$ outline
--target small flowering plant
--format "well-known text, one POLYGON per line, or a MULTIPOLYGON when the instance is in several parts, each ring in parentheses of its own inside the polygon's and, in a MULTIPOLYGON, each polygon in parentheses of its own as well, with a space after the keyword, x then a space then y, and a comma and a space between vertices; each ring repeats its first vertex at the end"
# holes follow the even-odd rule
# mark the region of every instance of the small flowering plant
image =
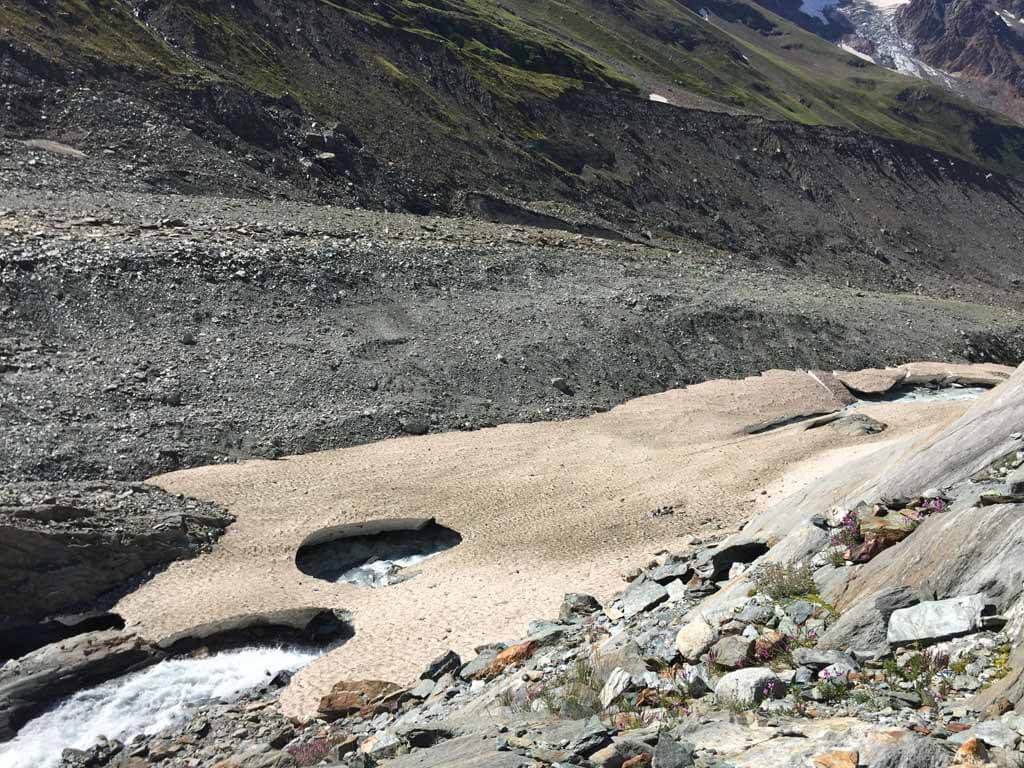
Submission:
POLYGON ((827 668, 820 673, 817 688, 822 701, 829 703, 835 702, 845 698, 848 693, 850 685, 846 672, 838 669, 827 668))
POLYGON ((861 544, 864 540, 861 531, 860 521, 859 517, 855 511, 849 511, 840 521, 838 526, 833 531, 831 537, 831 542, 833 546, 846 548, 850 548, 861 544))
POLYGON ((313 766, 320 762, 327 756, 330 751, 331 745, 327 739, 321 738, 314 738, 312 740, 289 745, 286 750, 292 757, 295 763, 299 766, 313 766))
POLYGON ((901 510, 901 514, 908 519, 915 523, 921 523, 925 518, 934 514, 940 514, 944 512, 948 509, 948 502, 944 499, 940 497, 932 497, 934 498, 921 499, 903 510, 901 510))
POLYGON ((756 644, 754 654, 756 661, 763 665, 767 664, 779 656, 784 655, 790 652, 790 638, 784 636, 774 643, 760 643, 756 644))
POLYGON ((830 667, 823 669, 819 678, 827 682, 832 682, 841 678, 845 679, 846 675, 844 671, 830 667))
POLYGON ((761 685, 760 694, 761 700, 782 698, 785 692, 785 686, 779 679, 770 679, 761 685))

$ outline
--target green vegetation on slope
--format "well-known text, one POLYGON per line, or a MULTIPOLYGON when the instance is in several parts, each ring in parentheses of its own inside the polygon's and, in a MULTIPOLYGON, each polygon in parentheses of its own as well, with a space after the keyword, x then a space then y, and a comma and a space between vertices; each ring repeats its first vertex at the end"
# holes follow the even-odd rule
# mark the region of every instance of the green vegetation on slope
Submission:
POLYGON ((397 89, 414 109, 422 109, 447 128, 474 123, 501 108, 523 138, 532 136, 527 104, 556 99, 572 89, 609 89, 641 98, 654 91, 681 105, 753 114, 805 123, 847 127, 919 144, 1015 173, 1024 169, 1024 131, 938 88, 866 63, 776 15, 743 0, 389 0, 299 0, 284 8, 263 0, 156 0, 145 5, 140 19, 123 0, 55 0, 43 5, 21 0, 0 0, 0 36, 30 47, 50 61, 70 67, 116 67, 174 80, 180 88, 219 80, 277 97, 289 92, 313 113, 336 114, 360 100, 373 106, 377 88, 397 89))

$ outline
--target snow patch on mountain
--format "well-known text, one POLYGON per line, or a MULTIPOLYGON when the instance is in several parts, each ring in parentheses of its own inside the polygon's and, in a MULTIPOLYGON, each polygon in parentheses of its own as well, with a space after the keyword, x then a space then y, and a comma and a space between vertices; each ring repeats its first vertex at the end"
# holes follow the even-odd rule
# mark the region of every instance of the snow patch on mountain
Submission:
POLYGON ((1018 33, 1024 33, 1024 17, 1019 17, 1006 10, 994 10, 995 15, 1001 19, 1007 27, 1018 33))
POLYGON ((800 10, 805 14, 820 19, 821 21, 828 22, 828 20, 824 13, 825 10, 836 7, 836 0, 804 0, 801 5, 800 10))
POLYGON ((910 0, 867 0, 868 4, 880 9, 889 10, 896 8, 903 5, 907 4, 910 0))
POLYGON ((855 56, 871 63, 876 63, 873 57, 860 51, 845 43, 839 43, 838 47, 847 52, 855 56))

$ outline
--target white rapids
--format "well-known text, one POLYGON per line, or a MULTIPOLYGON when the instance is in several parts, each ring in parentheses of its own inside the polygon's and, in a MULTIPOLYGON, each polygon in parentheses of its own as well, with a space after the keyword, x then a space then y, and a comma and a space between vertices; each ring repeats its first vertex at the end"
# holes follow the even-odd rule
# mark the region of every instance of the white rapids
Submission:
POLYGON ((924 387, 916 387, 912 389, 902 390, 883 398, 884 401, 895 402, 933 402, 971 400, 986 394, 989 390, 981 387, 958 387, 954 386, 935 389, 924 387))
POLYGON ((903 389, 880 397, 867 400, 859 400, 847 407, 852 410, 868 405, 880 403, 927 403, 949 401, 971 400, 979 398, 991 390, 981 387, 953 386, 935 389, 926 387, 915 387, 911 389, 903 389))
POLYGON ((154 734, 168 727, 184 722, 199 705, 215 700, 229 701, 265 683, 278 671, 294 671, 311 662, 319 654, 309 650, 263 647, 221 652, 206 658, 189 658, 166 660, 146 669, 73 694, 54 708, 27 723, 12 741, 0 744, 0 768, 51 768, 58 766, 63 748, 87 749, 97 743, 101 736, 126 742, 138 734, 154 734))
POLYGON ((378 559, 352 568, 344 572, 337 578, 337 582, 350 583, 362 586, 377 587, 387 586, 404 580, 407 576, 401 572, 406 568, 424 561, 438 554, 443 550, 433 552, 411 555, 404 557, 392 559, 378 559))

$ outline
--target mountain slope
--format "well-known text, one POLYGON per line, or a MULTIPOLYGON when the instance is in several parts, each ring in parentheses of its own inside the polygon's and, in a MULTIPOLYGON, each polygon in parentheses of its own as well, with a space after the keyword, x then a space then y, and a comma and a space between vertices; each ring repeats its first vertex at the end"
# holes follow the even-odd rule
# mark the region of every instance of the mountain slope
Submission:
MULTIPOLYGON (((853 128, 921 144, 1008 171, 1024 169, 1022 131, 931 86, 871 66, 762 8, 741 1, 655 0, 508 0, 456 0, 368 2, 301 0, 285 9, 264 0, 231 3, 218 0, 141 0, 137 2, 66 0, 3 0, 1 34, 7 71, 27 67, 52 79, 123 78, 202 102, 205 88, 229 85, 261 97, 286 98, 327 122, 363 111, 369 123, 397 114, 413 134, 445 136, 477 146, 493 121, 525 140, 533 137, 528 104, 580 90, 646 98, 652 92, 681 105, 853 128)), ((235 122, 249 141, 273 144, 258 108, 235 122)), ((15 125, 31 118, 31 109, 16 105, 15 125)))
POLYGON ((999 0, 912 0, 897 11, 897 22, 903 35, 914 44, 920 58, 933 66, 956 75, 962 88, 970 90, 978 101, 1011 115, 1020 120, 1024 119, 1024 19, 1024 3, 999 0))

